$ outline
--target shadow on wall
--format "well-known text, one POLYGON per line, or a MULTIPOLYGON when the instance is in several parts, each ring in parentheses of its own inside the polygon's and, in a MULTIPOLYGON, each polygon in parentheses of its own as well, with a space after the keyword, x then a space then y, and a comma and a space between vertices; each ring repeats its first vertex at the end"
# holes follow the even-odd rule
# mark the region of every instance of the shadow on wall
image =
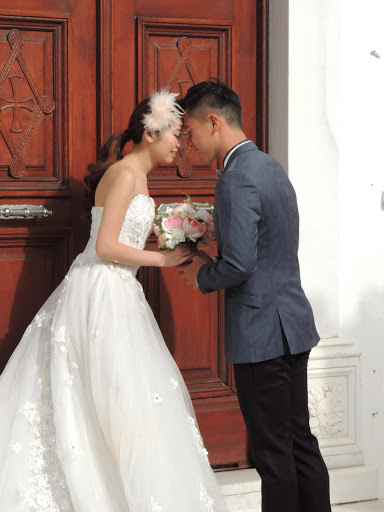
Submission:
MULTIPOLYGON (((342 335, 356 344, 362 352, 362 413, 361 420, 365 440, 376 440, 381 447, 381 461, 384 461, 384 446, 381 442, 384 429, 384 290, 380 291, 377 287, 366 288, 359 296, 354 312, 349 318, 342 330, 342 335)), ((375 447, 374 457, 378 455, 375 447)), ((384 469, 384 463, 381 463, 384 469)))

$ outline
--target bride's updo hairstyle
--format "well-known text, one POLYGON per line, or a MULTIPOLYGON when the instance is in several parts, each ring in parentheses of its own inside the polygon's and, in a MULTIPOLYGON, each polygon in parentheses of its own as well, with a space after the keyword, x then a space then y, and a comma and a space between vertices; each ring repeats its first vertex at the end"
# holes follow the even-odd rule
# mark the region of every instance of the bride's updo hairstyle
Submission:
POLYGON ((89 212, 94 204, 95 194, 97 186, 105 172, 110 166, 124 157, 124 147, 130 140, 136 145, 141 143, 145 129, 148 129, 152 135, 159 136, 168 128, 182 121, 183 110, 177 102, 176 98, 178 94, 169 92, 166 90, 153 93, 150 97, 145 99, 137 105, 131 115, 127 129, 119 135, 112 135, 101 148, 100 153, 100 158, 97 162, 88 165, 88 174, 84 179, 86 190, 85 206, 89 212))
POLYGON ((150 98, 146 98, 136 106, 129 120, 128 128, 118 135, 114 135, 110 136, 100 150, 99 156, 99 160, 88 165, 88 173, 84 179, 86 191, 85 194, 85 208, 89 212, 94 204, 95 194, 97 186, 105 172, 111 165, 123 158, 123 151, 126 144, 131 140, 135 145, 140 144, 145 128, 143 121, 145 115, 151 111, 149 106, 150 98))

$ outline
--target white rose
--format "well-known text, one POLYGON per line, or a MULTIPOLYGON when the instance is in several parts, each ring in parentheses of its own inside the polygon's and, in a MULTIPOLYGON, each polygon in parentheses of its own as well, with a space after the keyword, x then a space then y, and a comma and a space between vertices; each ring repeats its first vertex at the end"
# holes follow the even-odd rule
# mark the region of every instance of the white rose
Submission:
POLYGON ((175 240, 171 239, 168 239, 166 243, 166 248, 169 249, 174 249, 176 245, 175 240))
POLYGON ((185 242, 185 237, 183 229, 176 228, 178 229, 174 229, 171 234, 172 239, 174 240, 176 245, 181 243, 185 242))
POLYGON ((200 219, 205 222, 208 222, 210 218, 210 215, 207 210, 199 209, 196 213, 196 218, 200 219))
POLYGON ((196 214, 196 210, 193 207, 193 206, 188 203, 182 203, 173 209, 173 215, 176 215, 183 219, 187 218, 185 217, 190 217, 195 218, 196 214))

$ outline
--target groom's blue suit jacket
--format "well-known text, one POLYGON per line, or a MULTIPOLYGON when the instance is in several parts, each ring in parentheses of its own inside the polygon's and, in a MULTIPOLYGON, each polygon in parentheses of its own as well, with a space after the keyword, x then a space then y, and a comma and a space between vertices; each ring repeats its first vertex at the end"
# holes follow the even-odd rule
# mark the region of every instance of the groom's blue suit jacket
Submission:
POLYGON ((301 286, 298 258, 299 228, 299 217, 295 192, 286 174, 280 164, 270 156, 258 150, 255 144, 248 142, 235 150, 216 186, 214 218, 219 255, 213 264, 205 264, 199 269, 197 279, 200 290, 205 293, 225 288, 225 351, 227 360, 233 363, 259 362, 281 356, 287 352, 286 338, 291 353, 295 354, 309 350, 318 343, 319 337, 315 327, 312 310, 301 286))

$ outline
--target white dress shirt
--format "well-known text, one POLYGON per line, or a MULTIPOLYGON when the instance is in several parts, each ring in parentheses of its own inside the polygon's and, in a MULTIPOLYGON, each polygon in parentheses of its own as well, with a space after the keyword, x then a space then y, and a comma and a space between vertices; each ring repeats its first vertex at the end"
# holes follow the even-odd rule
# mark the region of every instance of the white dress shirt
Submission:
POLYGON ((243 145, 247 143, 251 142, 251 141, 247 139, 247 140, 241 142, 234 146, 227 154, 224 160, 223 167, 224 165, 224 170, 226 166, 230 157, 234 151, 243 145))

